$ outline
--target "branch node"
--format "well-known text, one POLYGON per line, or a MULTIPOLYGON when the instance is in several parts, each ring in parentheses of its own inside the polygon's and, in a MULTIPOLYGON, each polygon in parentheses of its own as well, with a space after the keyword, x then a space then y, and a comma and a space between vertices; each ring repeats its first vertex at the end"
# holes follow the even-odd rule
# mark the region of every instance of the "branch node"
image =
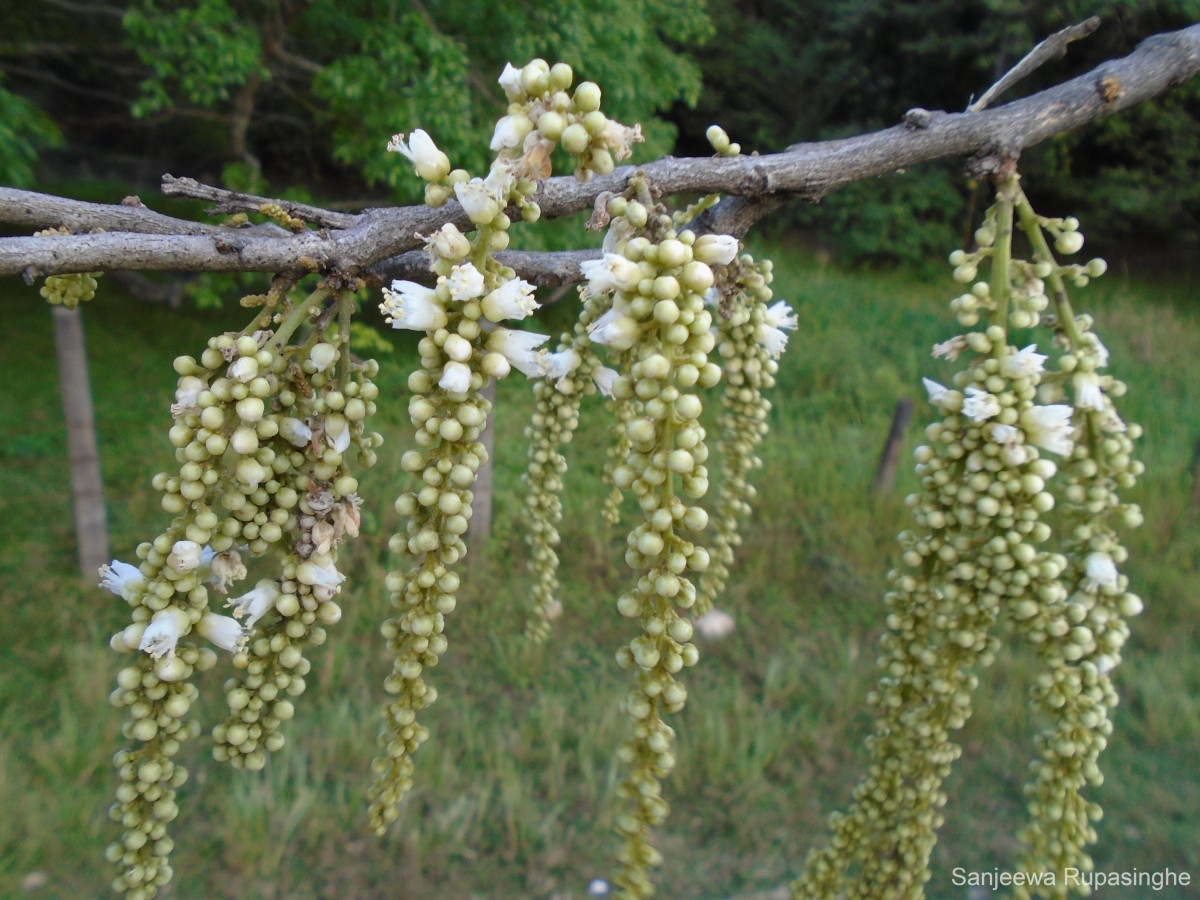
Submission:
POLYGON ((935 112, 918 107, 908 110, 903 117, 903 123, 905 127, 911 130, 921 130, 928 129, 931 125, 936 115, 935 112))

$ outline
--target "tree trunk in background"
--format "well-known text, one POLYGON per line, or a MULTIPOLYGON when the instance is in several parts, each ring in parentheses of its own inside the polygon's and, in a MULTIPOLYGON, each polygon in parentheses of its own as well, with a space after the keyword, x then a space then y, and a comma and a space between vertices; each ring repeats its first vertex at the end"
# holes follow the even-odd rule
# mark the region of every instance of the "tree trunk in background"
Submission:
POLYGON ((493 479, 494 463, 494 426, 496 411, 495 400, 496 394, 495 381, 491 381, 483 391, 483 395, 493 406, 480 440, 488 454, 488 460, 479 469, 473 491, 473 514, 469 522, 467 539, 476 550, 481 550, 486 544, 490 536, 492 520, 493 479))
POLYGON ((873 495, 877 497, 886 496, 893 487, 904 436, 913 410, 913 400, 904 397, 896 404, 888 437, 878 463, 872 491, 873 495))
POLYGON ((105 508, 81 315, 79 311, 56 306, 53 311, 58 362, 64 414, 67 426, 69 456, 79 563, 82 579, 94 581, 99 567, 109 561, 109 549, 105 508))

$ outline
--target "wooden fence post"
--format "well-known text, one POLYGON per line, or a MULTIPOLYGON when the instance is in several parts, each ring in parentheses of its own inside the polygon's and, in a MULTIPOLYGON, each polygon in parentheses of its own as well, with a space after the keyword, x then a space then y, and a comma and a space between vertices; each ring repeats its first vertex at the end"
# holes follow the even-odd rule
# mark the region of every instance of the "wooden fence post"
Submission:
POLYGON ((872 492, 874 496, 880 497, 890 492, 893 486, 903 440, 913 409, 913 401, 908 398, 903 398, 896 403, 888 436, 877 467, 872 492))

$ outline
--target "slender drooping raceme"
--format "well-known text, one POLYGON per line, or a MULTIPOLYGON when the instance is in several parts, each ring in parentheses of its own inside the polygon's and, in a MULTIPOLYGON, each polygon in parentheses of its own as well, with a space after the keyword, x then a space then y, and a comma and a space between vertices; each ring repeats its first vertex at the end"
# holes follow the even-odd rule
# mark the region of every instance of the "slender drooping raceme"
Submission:
POLYGON ((499 80, 510 102, 508 114, 497 124, 490 147, 498 154, 486 178, 471 178, 464 170, 453 170, 425 131, 395 137, 390 147, 412 159, 417 174, 426 180, 426 202, 435 207, 454 195, 476 229, 469 238, 448 224, 427 240, 437 284, 431 288, 403 280, 394 283, 381 308, 394 327, 425 332, 420 342, 421 367, 409 377, 410 411, 417 447, 404 453, 401 466, 420 480, 420 487, 401 494, 395 505, 407 522, 406 532, 392 537, 391 550, 407 559, 407 568, 389 573, 388 587, 399 613, 382 628, 395 662, 385 687, 389 694, 369 798, 371 827, 380 834, 399 816, 399 804, 412 785, 413 755, 428 735, 417 714, 436 700, 437 692, 423 677, 447 649, 445 619, 455 609, 475 478, 488 455, 479 440, 491 406, 481 393, 488 382, 515 369, 530 378, 544 378, 555 386, 576 389, 575 371, 583 367, 590 372, 595 360, 569 347, 552 354, 541 347, 550 338, 500 324, 526 318, 536 307, 532 288, 492 255, 508 247, 509 207, 516 207, 528 223, 541 215, 533 197, 540 181, 550 176, 551 154, 558 145, 575 157, 577 175, 607 174, 641 133, 610 121, 599 110, 600 88, 586 81, 567 94, 574 76, 569 66, 536 60, 519 69, 509 65, 499 80))
POLYGON ((213 337, 198 360, 182 356, 174 362, 179 378, 170 436, 179 464, 178 475, 159 474, 153 481, 174 521, 157 539, 138 547, 139 567, 115 561, 101 570, 102 584, 131 604, 133 623, 112 637, 112 648, 137 657, 119 673, 112 703, 130 710, 124 735, 135 744, 115 757, 121 782, 111 814, 125 832, 107 851, 119 870, 113 888, 132 897, 150 898, 171 878, 169 824, 179 813, 174 797, 187 772, 175 760, 184 742, 199 733, 199 723, 186 717, 198 694, 191 674, 214 667, 218 655, 196 637, 228 653, 238 674, 226 683, 230 717, 214 729, 214 755, 239 767, 262 768, 267 752, 283 745, 282 723, 293 716, 292 699, 303 692, 309 664, 303 652, 325 640, 323 627, 341 618, 335 597, 345 577, 336 568, 339 543, 358 534, 358 483, 348 466, 349 449, 357 445, 362 463, 372 465, 380 437, 365 433, 364 422, 375 409, 374 362, 353 363, 348 346, 352 292, 321 287, 299 303, 289 299, 283 280, 267 296, 247 298, 246 305, 263 307, 243 333, 213 337), (213 601, 247 577, 250 567, 263 571, 254 589, 226 602, 232 615, 213 610, 213 601), (312 326, 309 336, 293 343, 293 337, 304 324, 312 326), (341 326, 333 341, 331 324, 341 326))
POLYGON ((1089 823, 1099 808, 1082 800, 1078 789, 1099 780, 1095 760, 1108 730, 1105 711, 1115 698, 1107 680, 1127 631, 1121 618, 1141 609, 1114 568, 1125 556, 1114 536, 1114 518, 1135 525, 1139 514, 1115 500, 1114 487, 1128 486, 1141 468, 1128 457, 1135 430, 1120 423, 1107 394, 1122 391, 1118 383, 1093 373, 1108 361, 1085 318, 1077 321, 1066 302, 1064 276, 1082 284, 1105 268, 1098 259, 1084 266, 1059 266, 1050 255, 1042 228, 1057 234, 1060 252, 1076 252, 1082 244, 1075 222, 1037 220, 1013 175, 998 182, 997 202, 976 234, 978 250, 951 254, 957 280, 972 287, 951 304, 961 325, 982 327, 935 346, 934 357, 969 360, 950 388, 926 378, 930 403, 942 413, 915 454, 923 491, 908 498, 917 526, 900 535, 903 567, 892 572, 878 688, 869 696, 878 722, 869 743, 872 763, 848 810, 830 818, 831 843, 810 853, 805 873, 792 887, 795 897, 921 897, 946 796, 941 787, 961 749, 949 738, 969 718, 978 670, 990 663, 999 646, 998 623, 1003 622, 1036 645, 1046 666, 1034 689, 1034 704, 1055 722, 1038 740, 1023 869, 1059 875, 1046 894, 1065 895, 1063 868, 1091 866, 1082 848, 1095 837, 1089 823), (1052 372, 1034 342, 1019 349, 1009 343, 1009 329, 1025 329, 1040 323, 1055 328, 1057 343, 1067 349, 1052 372), (1063 524, 1072 530, 1056 547, 1046 515, 1055 505, 1054 487, 1069 503, 1063 524), (1011 243, 1017 216, 1033 247, 1033 262, 1013 258, 1011 243), (1046 279, 1053 287, 1056 311, 1046 316, 1046 279), (991 266, 990 281, 976 281, 979 265, 991 266), (1052 481, 1060 465, 1066 468, 1066 485, 1052 481), (1101 467, 1091 456, 1099 449, 1108 461, 1101 467), (1064 404, 1064 387, 1070 387, 1073 404, 1064 404))

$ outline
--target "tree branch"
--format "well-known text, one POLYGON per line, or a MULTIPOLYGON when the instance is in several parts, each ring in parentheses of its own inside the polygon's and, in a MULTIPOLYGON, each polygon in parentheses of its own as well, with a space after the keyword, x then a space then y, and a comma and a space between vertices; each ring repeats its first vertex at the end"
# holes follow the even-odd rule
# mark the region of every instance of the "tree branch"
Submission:
POLYGON ((1065 55, 1069 43, 1088 36, 1100 26, 1100 17, 1094 16, 1082 22, 1065 28, 1045 39, 1036 46, 978 99, 967 107, 967 112, 978 112, 987 107, 993 99, 1002 94, 1045 63, 1060 58, 1065 55))
MULTIPOLYGON (((741 233, 768 210, 788 199, 816 200, 849 183, 939 159, 954 157, 969 158, 974 171, 985 174, 1031 145, 1152 98, 1190 79, 1200 68, 1200 25, 1144 40, 1133 53, 1058 86, 992 109, 962 114, 911 110, 901 125, 853 138, 795 145, 782 152, 763 156, 692 159, 665 158, 639 167, 625 167, 585 183, 566 176, 547 180, 536 197, 547 219, 587 209, 603 191, 621 192, 632 174, 641 171, 665 194, 718 192, 735 196, 709 212, 707 221, 741 233)), ((149 270, 291 272, 309 270, 388 277, 387 273, 412 271, 410 261, 384 262, 420 246, 420 234, 428 234, 447 221, 466 229, 470 223, 455 201, 437 210, 421 207, 370 209, 356 215, 312 212, 302 218, 327 223, 327 229, 284 235, 265 235, 154 217, 146 211, 134 217, 127 208, 86 204, 0 188, 0 221, 35 227, 64 223, 75 229, 102 228, 108 233, 40 238, 0 239, 0 274, 41 275, 76 271, 149 270)), ((524 257, 529 267, 517 269, 527 279, 554 283, 578 257, 543 254, 524 257)))

